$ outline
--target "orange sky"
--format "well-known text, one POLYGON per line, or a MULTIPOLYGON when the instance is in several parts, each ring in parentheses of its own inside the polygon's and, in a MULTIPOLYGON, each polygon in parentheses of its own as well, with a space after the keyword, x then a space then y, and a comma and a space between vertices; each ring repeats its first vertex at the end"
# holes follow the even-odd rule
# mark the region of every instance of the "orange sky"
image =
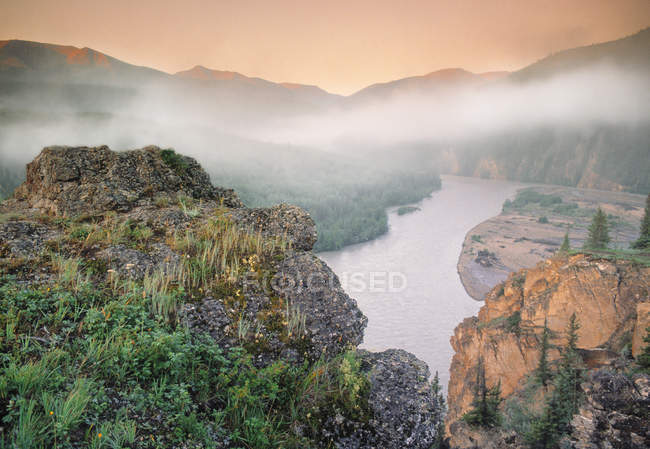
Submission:
POLYGON ((286 81, 315 84, 333 92, 347 94, 373 83, 427 73, 444 67, 462 67, 471 71, 514 70, 561 49, 619 38, 650 25, 650 0, 357 0, 189 0, 181 1, 159 0, 0 0, 0 40, 13 38, 90 47, 128 62, 174 72, 199 64, 215 69, 230 70, 279 82, 286 81))

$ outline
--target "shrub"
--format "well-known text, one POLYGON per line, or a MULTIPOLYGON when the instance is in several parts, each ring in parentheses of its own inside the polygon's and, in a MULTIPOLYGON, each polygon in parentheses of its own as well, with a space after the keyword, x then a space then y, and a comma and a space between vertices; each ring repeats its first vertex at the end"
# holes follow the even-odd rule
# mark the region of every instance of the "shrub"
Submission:
POLYGON ((163 161, 173 170, 180 176, 184 174, 189 167, 188 163, 185 161, 184 157, 178 154, 172 149, 165 149, 160 151, 160 156, 163 161))

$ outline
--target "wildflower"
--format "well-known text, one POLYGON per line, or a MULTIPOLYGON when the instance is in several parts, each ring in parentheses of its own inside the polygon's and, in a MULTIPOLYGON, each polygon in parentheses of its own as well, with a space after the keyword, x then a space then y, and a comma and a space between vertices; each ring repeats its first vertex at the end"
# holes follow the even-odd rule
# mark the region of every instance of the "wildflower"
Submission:
POLYGON ((98 433, 98 438, 102 438, 102 433, 98 433))
POLYGON ((55 413, 52 411, 50 411, 49 414, 51 416, 55 413))

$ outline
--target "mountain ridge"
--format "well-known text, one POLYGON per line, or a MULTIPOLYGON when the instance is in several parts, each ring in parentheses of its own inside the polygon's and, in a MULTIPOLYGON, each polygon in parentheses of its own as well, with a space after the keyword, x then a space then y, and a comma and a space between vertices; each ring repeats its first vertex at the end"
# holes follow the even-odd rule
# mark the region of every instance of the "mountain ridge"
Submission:
POLYGON ((574 68, 595 62, 611 60, 628 63, 642 61, 639 65, 644 67, 643 60, 639 58, 650 38, 650 26, 622 38, 563 50, 548 56, 513 72, 495 71, 474 73, 462 68, 443 68, 421 75, 416 75, 384 82, 373 83, 349 95, 332 94, 319 86, 290 82, 275 82, 257 77, 251 77, 235 71, 210 69, 199 64, 189 69, 171 74, 154 68, 127 63, 117 58, 91 48, 16 39, 0 40, 0 73, 10 70, 51 68, 52 58, 45 55, 45 64, 39 64, 35 57, 42 54, 42 49, 60 55, 58 63, 65 61, 68 65, 109 69, 127 68, 145 70, 162 78, 172 78, 225 81, 245 81, 257 85, 261 83, 282 87, 288 90, 308 90, 337 97, 350 98, 359 98, 367 95, 371 92, 381 92, 387 90, 392 94, 405 85, 407 89, 416 88, 439 87, 440 83, 461 83, 494 81, 505 78, 517 81, 526 81, 542 76, 550 76, 559 69, 574 68), (623 48, 622 56, 616 58, 611 55, 623 48), (626 48, 635 45, 639 46, 638 52, 626 48), (570 58, 576 58, 578 62, 572 62, 570 58))

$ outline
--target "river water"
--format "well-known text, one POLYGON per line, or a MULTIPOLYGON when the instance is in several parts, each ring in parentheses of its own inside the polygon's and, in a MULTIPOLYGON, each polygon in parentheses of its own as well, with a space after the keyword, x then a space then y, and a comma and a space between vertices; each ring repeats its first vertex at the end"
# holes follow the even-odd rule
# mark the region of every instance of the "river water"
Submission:
POLYGON ((456 266, 465 235, 474 226, 500 212, 503 202, 522 185, 516 183, 450 176, 442 176, 442 188, 417 205, 422 210, 400 216, 393 210, 389 212, 389 232, 381 237, 370 242, 350 246, 338 251, 324 252, 318 254, 338 275, 347 293, 357 300, 359 307, 368 318, 363 347, 375 352, 391 348, 401 348, 413 353, 428 364, 432 372, 438 371, 443 385, 447 385, 452 352, 449 340, 456 325, 465 318, 476 314, 482 303, 474 300, 466 293, 458 275, 456 266))

